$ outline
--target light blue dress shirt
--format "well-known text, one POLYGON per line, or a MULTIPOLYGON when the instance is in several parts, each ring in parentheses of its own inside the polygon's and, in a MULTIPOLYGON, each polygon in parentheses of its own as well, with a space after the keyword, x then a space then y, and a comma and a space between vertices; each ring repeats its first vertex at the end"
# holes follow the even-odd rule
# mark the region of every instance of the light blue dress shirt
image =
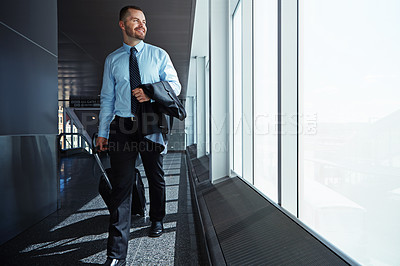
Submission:
MULTIPOLYGON (((129 74, 129 59, 131 46, 123 43, 123 46, 113 52, 106 58, 104 67, 103 82, 101 92, 101 109, 99 117, 99 137, 109 138, 109 126, 115 115, 122 117, 131 117, 135 116, 131 112, 131 92, 129 74)), ((153 83, 161 81, 168 81, 175 94, 179 95, 181 90, 181 86, 175 69, 166 51, 158 47, 145 43, 142 41, 135 46, 137 50, 137 60, 141 77, 142 84, 153 83)), ((166 143, 163 138, 161 133, 157 133, 146 136, 149 140, 165 145, 164 154, 166 151, 166 143)))

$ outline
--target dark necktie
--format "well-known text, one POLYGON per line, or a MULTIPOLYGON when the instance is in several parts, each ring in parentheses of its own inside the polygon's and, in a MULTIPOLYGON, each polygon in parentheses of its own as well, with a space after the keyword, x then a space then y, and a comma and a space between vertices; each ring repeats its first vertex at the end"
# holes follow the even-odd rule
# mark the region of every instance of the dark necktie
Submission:
POLYGON ((137 51, 135 47, 132 47, 130 51, 129 68, 130 79, 131 93, 131 110, 132 114, 136 115, 137 113, 138 105, 139 103, 137 99, 132 94, 132 90, 133 90, 138 87, 141 83, 141 79, 138 65, 136 55, 137 51))

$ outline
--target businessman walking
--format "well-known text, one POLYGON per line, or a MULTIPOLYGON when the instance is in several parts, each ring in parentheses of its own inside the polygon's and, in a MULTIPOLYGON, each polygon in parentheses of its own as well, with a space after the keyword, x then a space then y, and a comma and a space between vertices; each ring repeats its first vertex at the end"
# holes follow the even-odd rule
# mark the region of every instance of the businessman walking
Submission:
POLYGON ((165 125, 159 121, 161 117, 156 113, 147 113, 145 120, 141 112, 142 109, 151 109, 156 102, 148 97, 139 86, 143 84, 151 84, 166 80, 175 93, 179 95, 181 88, 177 74, 167 53, 162 49, 144 42, 147 30, 144 12, 138 6, 126 6, 120 10, 119 24, 123 37, 123 46, 108 55, 105 61, 101 94, 101 104, 99 132, 96 145, 103 151, 109 149, 113 177, 111 181, 113 188, 111 197, 117 203, 115 209, 110 210, 109 233, 107 247, 107 259, 105 265, 126 265, 126 261, 131 221, 131 199, 134 174, 135 160, 140 153, 149 185, 150 199, 150 209, 149 213, 151 224, 149 232, 149 237, 160 237, 163 232, 163 219, 165 215, 165 186, 163 166, 163 156, 166 152, 167 143, 165 125))

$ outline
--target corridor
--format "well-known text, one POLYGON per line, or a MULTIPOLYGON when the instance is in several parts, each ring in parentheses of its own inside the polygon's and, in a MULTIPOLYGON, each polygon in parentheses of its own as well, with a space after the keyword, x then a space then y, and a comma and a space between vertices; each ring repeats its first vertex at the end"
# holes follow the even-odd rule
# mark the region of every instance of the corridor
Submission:
MULTIPOLYGON (((2 265, 99 265, 105 262, 106 257, 107 231, 109 213, 103 201, 97 191, 98 179, 100 175, 100 171, 91 155, 76 155, 66 158, 62 158, 60 162, 60 190, 59 209, 36 225, 23 232, 13 239, 3 245, 1 251, 2 265)), ((147 212, 146 217, 132 216, 131 235, 127 260, 128 265, 197 265, 196 237, 194 231, 193 216, 190 199, 190 194, 183 155, 179 153, 169 153, 164 158, 164 166, 167 189, 166 217, 164 221, 165 232, 160 238, 151 238, 147 236, 150 223, 147 212)), ((141 173, 146 190, 146 208, 148 213, 149 206, 148 185, 142 164, 138 168, 141 173)), ((107 158, 103 158, 104 163, 107 167, 107 158)))

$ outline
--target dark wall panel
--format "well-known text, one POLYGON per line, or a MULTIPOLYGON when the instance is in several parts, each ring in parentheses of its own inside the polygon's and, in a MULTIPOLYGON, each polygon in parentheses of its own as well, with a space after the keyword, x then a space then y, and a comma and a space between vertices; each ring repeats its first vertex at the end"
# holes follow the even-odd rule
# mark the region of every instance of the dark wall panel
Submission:
POLYGON ((0 203, 1 201, 0 216, 4 218, 0 220, 0 244, 3 243, 42 219, 56 210, 57 206, 56 149, 56 135, 38 135, 36 136, 0 136, 0 203))
MULTIPOLYGON (((58 100, 57 58, 4 26, 0 24, 0 58, 0 115, 0 135, 33 134, 57 134, 57 108, 58 100)), ((49 35, 55 35, 57 32, 48 32, 49 35)))
POLYGON ((57 0, 42 0, 38 1, 26 0, 2 0, 0 3, 0 21, 30 39, 42 46, 53 53, 57 54, 57 0))
POLYGON ((51 0, 34 1, 26 0, 9 0, 0 2, 0 176, 0 218, 0 243, 4 242, 45 217, 56 210, 57 204, 57 174, 56 167, 57 163, 56 142, 58 119, 57 39, 57 1, 51 0))

